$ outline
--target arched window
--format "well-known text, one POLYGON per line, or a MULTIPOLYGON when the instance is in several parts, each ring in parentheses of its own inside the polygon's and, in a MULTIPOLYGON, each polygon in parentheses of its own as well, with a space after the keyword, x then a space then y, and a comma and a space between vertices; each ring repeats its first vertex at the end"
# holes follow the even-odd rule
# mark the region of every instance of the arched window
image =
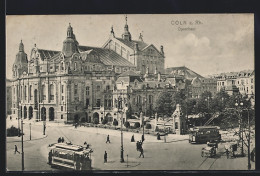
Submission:
POLYGON ((50 100, 54 100, 54 85, 52 83, 50 86, 50 100))
POLYGON ((46 100, 46 90, 45 85, 42 85, 42 94, 43 100, 46 100))

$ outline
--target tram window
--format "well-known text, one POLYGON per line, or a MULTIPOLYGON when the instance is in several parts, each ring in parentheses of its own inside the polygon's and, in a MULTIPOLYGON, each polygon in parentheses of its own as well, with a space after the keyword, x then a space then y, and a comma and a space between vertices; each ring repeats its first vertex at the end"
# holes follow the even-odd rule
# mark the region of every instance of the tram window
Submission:
POLYGON ((206 131, 206 134, 209 134, 210 132, 211 131, 206 131))

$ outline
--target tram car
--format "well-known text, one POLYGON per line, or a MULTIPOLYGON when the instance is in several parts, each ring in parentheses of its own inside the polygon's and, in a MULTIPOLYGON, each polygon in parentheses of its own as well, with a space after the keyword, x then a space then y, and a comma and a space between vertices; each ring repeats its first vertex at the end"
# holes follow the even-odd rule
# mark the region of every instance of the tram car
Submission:
POLYGON ((74 145, 70 143, 57 143, 49 145, 49 150, 50 148, 48 159, 49 159, 48 164, 52 167, 63 169, 76 170, 91 170, 91 162, 92 162, 91 158, 91 154, 93 151, 92 149, 78 145, 74 145))
POLYGON ((221 134, 219 132, 219 127, 215 126, 198 126, 196 127, 190 128, 189 141, 189 143, 206 143, 211 141, 215 141, 217 142, 221 141, 221 134))

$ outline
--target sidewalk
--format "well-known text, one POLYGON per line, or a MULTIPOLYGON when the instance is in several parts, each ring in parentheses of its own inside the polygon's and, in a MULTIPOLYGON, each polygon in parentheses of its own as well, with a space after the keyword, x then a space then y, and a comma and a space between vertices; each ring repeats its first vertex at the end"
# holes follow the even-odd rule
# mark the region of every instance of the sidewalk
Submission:
MULTIPOLYGON (((31 129, 31 141, 45 138, 49 135, 43 135, 43 129, 41 130, 39 130, 40 127, 33 123, 32 122, 31 129)), ((28 120, 24 121, 23 130, 24 135, 23 138, 24 142, 26 141, 30 141, 30 128, 28 120)), ((15 142, 19 142, 21 141, 21 137, 15 136, 13 137, 6 137, 6 142, 8 143, 15 142)), ((10 128, 12 125, 17 128, 18 126, 18 121, 16 120, 7 120, 6 123, 6 128, 10 128)), ((21 129, 21 126, 20 127, 21 129)))

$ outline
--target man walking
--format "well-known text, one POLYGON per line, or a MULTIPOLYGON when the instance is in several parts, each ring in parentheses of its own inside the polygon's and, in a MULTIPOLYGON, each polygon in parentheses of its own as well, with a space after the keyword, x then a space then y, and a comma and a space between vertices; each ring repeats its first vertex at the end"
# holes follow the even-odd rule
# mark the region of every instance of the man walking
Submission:
POLYGON ((15 155, 17 151, 20 155, 20 152, 18 150, 17 145, 15 145, 15 149, 14 153, 15 155))
POLYGON ((142 155, 143 157, 144 159, 144 153, 142 152, 144 152, 142 147, 140 148, 140 152, 139 159, 142 155))
POLYGON ((107 152, 105 150, 104 157, 104 163, 107 163, 107 152))
POLYGON ((109 134, 107 137, 106 143, 109 142, 110 144, 109 134))

